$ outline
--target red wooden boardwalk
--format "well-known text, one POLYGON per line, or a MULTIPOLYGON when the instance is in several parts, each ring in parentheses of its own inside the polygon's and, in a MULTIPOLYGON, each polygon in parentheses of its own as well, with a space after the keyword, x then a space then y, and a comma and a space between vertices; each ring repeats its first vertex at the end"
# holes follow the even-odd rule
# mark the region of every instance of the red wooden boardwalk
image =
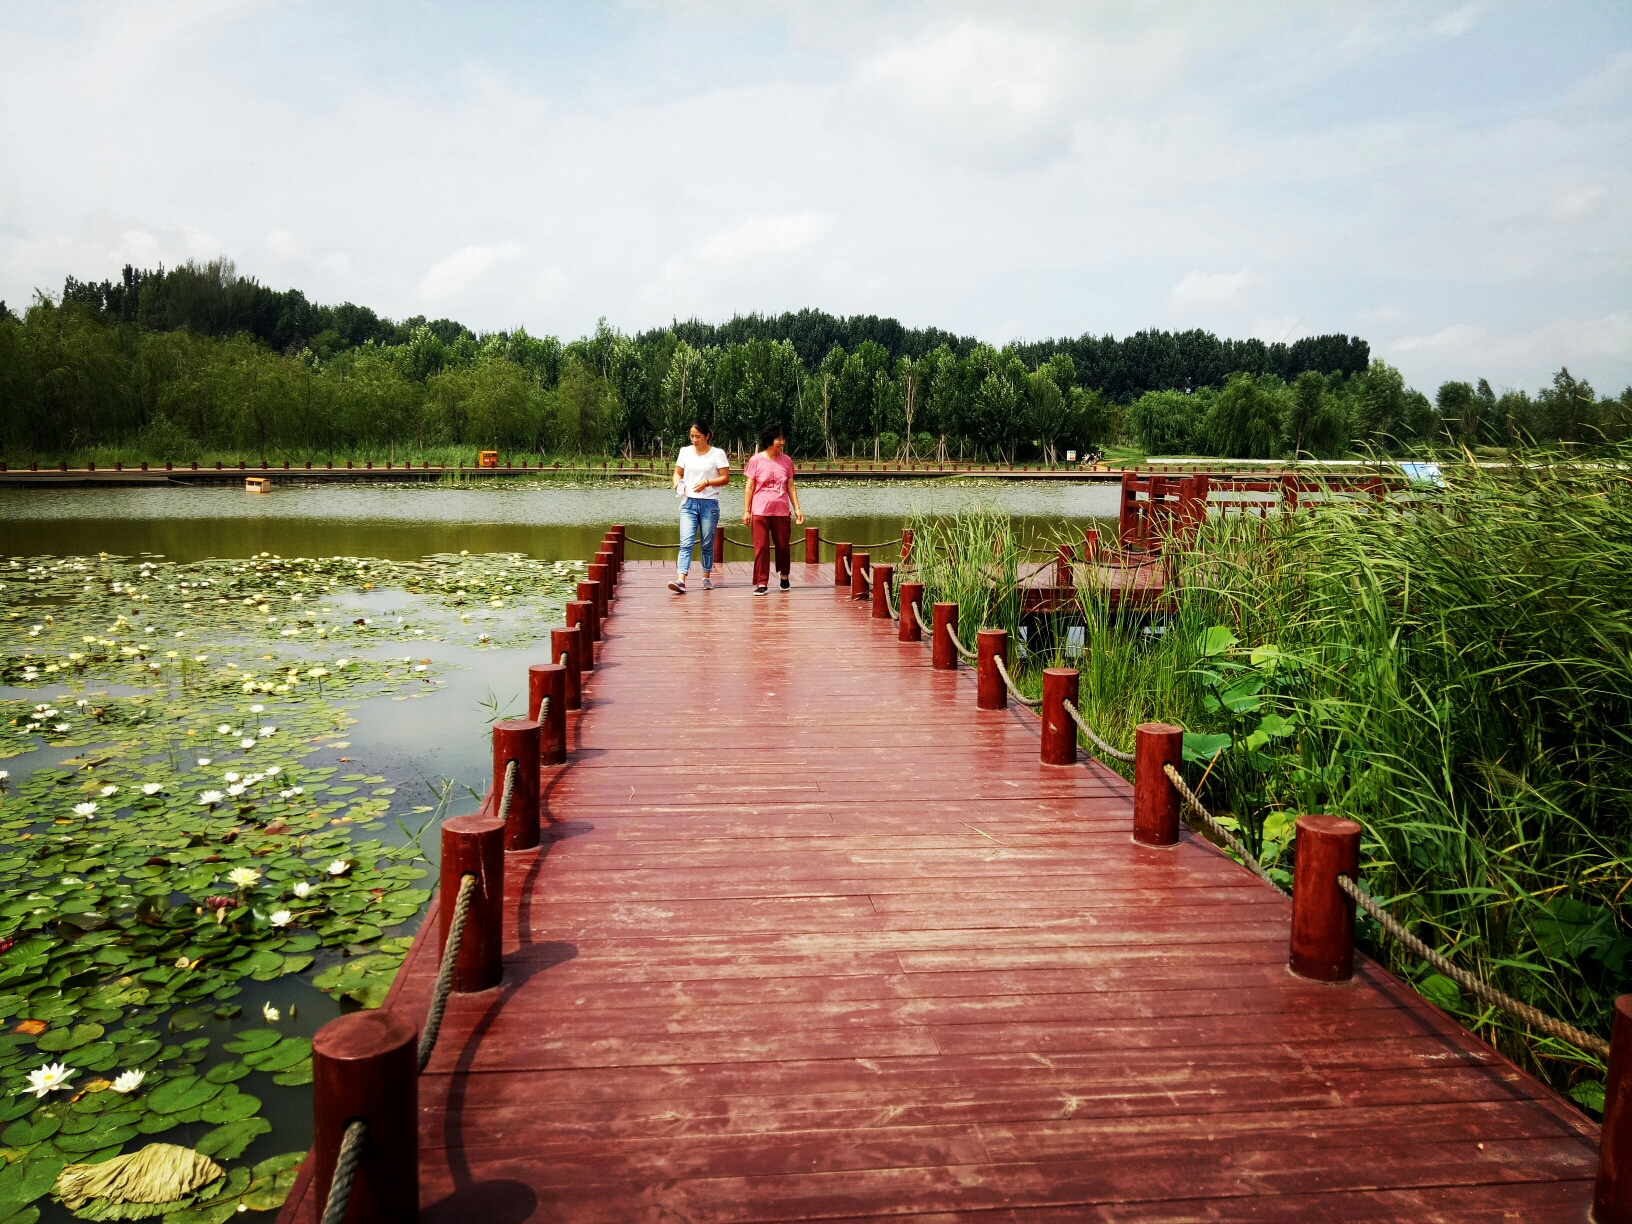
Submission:
MULTIPOLYGON (((954 1220, 1584 1220, 1596 1161, 1597 1127, 1363 958, 1353 983, 1319 986, 1286 972, 1289 903, 1198 838, 1163 851, 1131 842, 1131 788, 1105 768, 1040 766, 1036 718, 1027 711, 977 712, 969 673, 941 673, 831 585, 831 566, 795 568, 793 592, 752 599, 744 566, 728 565, 723 589, 670 596, 664 565, 629 563, 575 729, 571 763, 545 778, 555 827, 539 851, 508 856, 505 985, 483 995, 455 997, 421 1090, 422 1217, 429 1221, 559 1221, 954 1220)), ((419 941, 389 1005, 423 1016, 435 971, 435 941, 419 941)), ((316 1218, 304 1181, 285 1218, 316 1218)))

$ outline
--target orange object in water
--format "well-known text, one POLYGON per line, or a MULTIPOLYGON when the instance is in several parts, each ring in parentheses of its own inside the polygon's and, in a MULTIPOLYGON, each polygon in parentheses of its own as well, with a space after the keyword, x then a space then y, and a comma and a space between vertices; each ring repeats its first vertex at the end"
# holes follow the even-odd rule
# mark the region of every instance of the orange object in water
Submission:
POLYGON ((494 450, 485 450, 479 452, 478 461, 479 468, 497 468, 498 464, 498 452, 494 450))

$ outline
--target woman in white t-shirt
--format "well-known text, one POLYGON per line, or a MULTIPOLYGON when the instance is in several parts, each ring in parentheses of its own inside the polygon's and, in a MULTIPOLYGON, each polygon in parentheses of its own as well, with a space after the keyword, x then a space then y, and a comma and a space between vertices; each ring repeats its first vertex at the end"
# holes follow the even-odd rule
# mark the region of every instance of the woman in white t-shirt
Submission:
POLYGON ((668 585, 676 594, 684 594, 693 546, 700 540, 704 575, 703 590, 711 589, 711 572, 713 568, 715 533, 719 518, 719 489, 729 482, 728 459, 724 451, 710 444, 710 429, 700 420, 690 426, 691 445, 680 449, 671 482, 677 494, 683 497, 680 514, 681 534, 677 578, 668 585))

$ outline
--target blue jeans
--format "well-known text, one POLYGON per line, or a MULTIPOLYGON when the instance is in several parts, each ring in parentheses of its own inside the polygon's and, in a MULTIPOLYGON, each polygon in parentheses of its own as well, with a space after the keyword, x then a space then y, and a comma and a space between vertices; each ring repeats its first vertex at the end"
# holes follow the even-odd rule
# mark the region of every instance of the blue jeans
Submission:
POLYGON ((683 577, 689 571, 693 546, 701 535, 701 557, 703 571, 707 573, 713 570, 715 534, 719 518, 719 500, 689 497, 683 501, 680 514, 680 545, 677 570, 683 577))

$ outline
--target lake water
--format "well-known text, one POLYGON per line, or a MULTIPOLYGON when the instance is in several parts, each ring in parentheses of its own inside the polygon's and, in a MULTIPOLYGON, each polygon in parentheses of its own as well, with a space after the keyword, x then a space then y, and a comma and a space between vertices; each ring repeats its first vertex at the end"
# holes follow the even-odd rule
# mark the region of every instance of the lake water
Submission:
MULTIPOLYGON (((587 559, 609 525, 622 522, 639 538, 667 544, 678 541, 678 506, 668 488, 615 485, 566 486, 543 481, 471 488, 285 485, 261 495, 229 487, 34 489, 0 489, 5 555, 157 553, 176 561, 241 557, 264 551, 285 555, 349 555, 410 561, 433 552, 522 552, 545 559, 587 559)), ((1066 525, 1081 527, 1117 514, 1118 487, 1104 484, 963 481, 865 485, 841 484, 800 490, 808 524, 820 526, 824 538, 869 542, 894 537, 911 513, 948 514, 975 504, 991 504, 1019 518, 1026 534, 1043 537, 1066 525)), ((739 491, 733 487, 722 502, 728 533, 742 540, 739 491)), ((629 559, 654 555, 632 548, 629 559)), ((729 560, 747 557, 733 548, 729 560)))

